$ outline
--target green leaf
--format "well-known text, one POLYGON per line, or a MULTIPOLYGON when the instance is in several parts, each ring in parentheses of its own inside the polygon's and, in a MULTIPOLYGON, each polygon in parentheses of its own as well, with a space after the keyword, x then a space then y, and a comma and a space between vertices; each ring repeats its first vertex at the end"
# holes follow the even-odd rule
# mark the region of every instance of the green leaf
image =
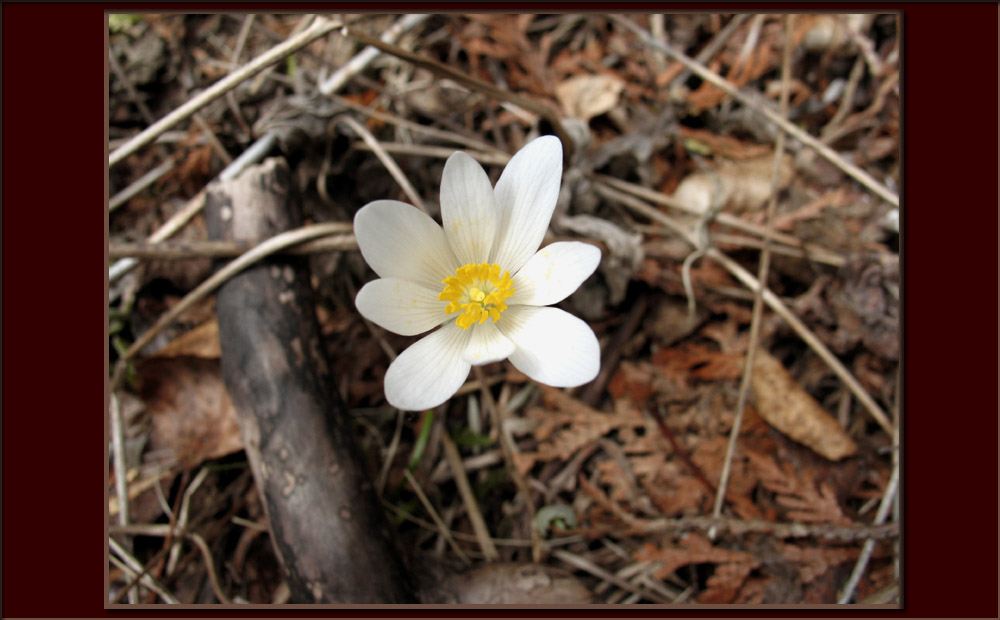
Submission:
POLYGON ((453 439, 456 445, 464 448, 487 447, 494 445, 495 443, 488 435, 484 435, 476 432, 467 427, 462 427, 458 432, 453 435, 453 439))
POLYGON ((143 15, 135 14, 111 14, 109 17, 109 28, 110 32, 115 33, 122 31, 141 21, 143 15))
POLYGON ((430 434, 434 417, 433 410, 427 410, 424 414, 420 432, 415 443, 408 466, 410 472, 414 471, 422 457, 430 434))

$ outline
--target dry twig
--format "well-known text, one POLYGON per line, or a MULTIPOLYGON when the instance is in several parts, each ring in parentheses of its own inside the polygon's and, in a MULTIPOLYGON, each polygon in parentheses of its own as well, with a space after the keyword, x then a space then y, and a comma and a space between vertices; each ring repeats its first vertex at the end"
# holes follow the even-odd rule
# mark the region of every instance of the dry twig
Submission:
POLYGON ((846 160, 824 144, 796 126, 783 119, 773 111, 734 87, 722 77, 678 51, 651 36, 648 32, 621 16, 611 15, 612 19, 626 27, 642 39, 644 43, 660 49, 683 64, 700 77, 716 86, 748 107, 763 115, 784 131, 818 152, 825 158, 883 199, 895 206, 899 206, 899 196, 874 179, 870 174, 846 160))

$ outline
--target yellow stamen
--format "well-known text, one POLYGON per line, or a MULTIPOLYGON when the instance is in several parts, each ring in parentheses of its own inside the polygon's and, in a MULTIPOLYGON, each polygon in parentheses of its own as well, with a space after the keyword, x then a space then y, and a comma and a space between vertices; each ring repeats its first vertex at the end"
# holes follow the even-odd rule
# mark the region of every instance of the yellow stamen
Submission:
POLYGON ((496 323, 507 306, 505 300, 515 293, 509 272, 503 270, 502 275, 500 265, 485 263, 468 264, 458 268, 455 275, 445 278, 441 283, 445 285, 437 299, 449 302, 445 308, 445 314, 461 312, 456 318, 456 323, 460 328, 467 329, 476 323, 482 324, 489 317, 496 323))

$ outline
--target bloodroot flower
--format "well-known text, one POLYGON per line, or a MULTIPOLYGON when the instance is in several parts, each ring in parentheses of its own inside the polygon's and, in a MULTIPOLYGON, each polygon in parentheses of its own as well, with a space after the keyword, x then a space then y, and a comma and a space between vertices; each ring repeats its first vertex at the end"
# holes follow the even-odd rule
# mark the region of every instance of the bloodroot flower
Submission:
POLYGON ((585 322, 560 309, 545 306, 564 300, 595 270, 601 258, 599 248, 580 242, 557 242, 538 250, 557 200, 562 175, 562 151, 559 139, 546 135, 531 142, 513 156, 493 189, 485 171, 472 157, 459 151, 450 156, 444 167, 440 195, 443 228, 415 207, 394 200, 377 200, 357 211, 353 228, 363 257, 380 278, 366 284, 357 294, 356 305, 362 315, 387 330, 403 335, 417 335, 441 326, 398 355, 385 374, 385 396, 390 405, 403 410, 424 410, 441 404, 453 395, 467 378, 471 367, 509 358, 516 368, 535 381, 557 387, 573 387, 592 381, 598 373, 600 352, 597 338, 585 322))

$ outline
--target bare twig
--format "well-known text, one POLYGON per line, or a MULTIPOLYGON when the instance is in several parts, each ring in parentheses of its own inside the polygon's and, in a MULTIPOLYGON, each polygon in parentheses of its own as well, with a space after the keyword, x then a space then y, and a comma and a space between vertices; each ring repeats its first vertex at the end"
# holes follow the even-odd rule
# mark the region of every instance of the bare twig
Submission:
MULTIPOLYGON (((747 13, 734 14, 730 21, 698 54, 695 58, 695 61, 704 65, 710 62, 713 58, 751 15, 747 13)), ((682 84, 691 76, 691 70, 686 68, 666 86, 669 90, 676 84, 682 84)))
MULTIPOLYGON (((891 423, 882 409, 843 364, 809 328, 769 289, 763 289, 763 300, 771 309, 785 320, 789 325, 817 354, 845 384, 878 424, 887 432, 892 433, 891 423)), ((718 262, 752 291, 759 285, 757 279, 735 261, 715 248, 712 248, 705 254, 718 262)))
POLYGON ((225 266, 187 295, 167 312, 150 328, 139 337, 124 354, 121 359, 126 360, 133 358, 139 352, 161 331, 169 325, 184 312, 234 275, 273 253, 300 242, 339 232, 340 223, 318 224, 288 231, 275 236, 262 243, 225 266))
POLYGON ((209 144, 226 166, 231 165, 233 161, 232 157, 225 149, 215 132, 199 113, 193 113, 192 118, 201 130, 209 144))
POLYGON ((414 205, 426 214, 427 210, 419 195, 397 164, 385 151, 367 128, 347 114, 335 117, 332 123, 344 123, 354 131, 375 154, 414 205))
MULTIPOLYGON (((661 193, 638 185, 603 175, 593 175, 600 185, 607 189, 616 189, 651 202, 696 215, 700 215, 701 211, 661 193)), ((771 240, 799 250, 799 255, 807 259, 839 266, 844 265, 844 259, 830 250, 813 244, 806 243, 791 235, 774 231, 771 240)), ((763 237, 765 228, 721 211, 714 220, 719 223, 741 231, 763 237)), ((620 199, 621 194, 613 194, 613 199, 620 199)), ((717 234, 712 238, 722 240, 717 234)))
MULTIPOLYGON (((142 259, 185 259, 235 257, 252 249, 262 241, 238 240, 234 241, 218 240, 206 240, 208 241, 144 243, 109 243, 109 256, 113 259, 127 257, 142 259)), ((287 247, 281 254, 294 255, 306 255, 325 252, 357 250, 357 242, 352 234, 336 234, 287 247)), ((344 223, 344 232, 349 233, 352 228, 350 223, 344 223)))
POLYGON ((556 110, 546 105, 470 76, 460 70, 394 45, 390 44, 350 27, 345 27, 343 31, 346 36, 350 36, 419 67, 425 68, 441 76, 446 77, 486 95, 498 101, 512 103, 544 118, 551 123, 562 143, 567 160, 571 159, 573 148, 572 140, 564 128, 556 110))
MULTIPOLYGON (((210 549, 202 536, 196 533, 184 531, 174 532, 174 526, 167 524, 136 524, 134 525, 124 525, 110 528, 111 533, 149 536, 168 537, 173 534, 185 537, 193 543, 199 550, 203 557, 213 590, 220 603, 227 604, 232 604, 231 600, 227 597, 221 586, 210 549)), ((166 601, 169 594, 151 587, 166 601)), ((258 530, 258 525, 251 522, 251 527, 258 530)), ((156 583, 148 574, 143 576, 156 583)), ((180 603, 176 599, 167 602, 180 603)), ((144 581, 144 585, 150 586, 144 581)), ((238 518, 234 517, 234 521, 238 518)))
MULTIPOLYGON (((363 70, 376 59, 381 52, 378 48, 369 45, 349 61, 343 65, 332 75, 320 85, 319 90, 324 95, 330 95, 340 89, 352 77, 363 70)), ((406 14, 383 33, 380 39, 387 43, 394 43, 403 34, 424 22, 431 14, 406 14)))
MULTIPOLYGON (((850 601, 869 561, 874 548, 875 542, 874 538, 869 538, 864 545, 854 568, 838 599, 838 603, 844 604, 850 601)), ((890 509, 894 502, 899 480, 899 467, 894 467, 873 524, 877 526, 885 522, 890 509)))
MULTIPOLYGON (((379 143, 380 148, 387 153, 391 153, 446 159, 456 151, 452 148, 417 144, 385 143, 379 143)), ((490 153, 474 151, 466 151, 467 154, 483 164, 505 165, 511 159, 510 155, 495 153, 490 153)), ((367 150, 374 150, 366 143, 357 145, 357 147, 367 150)))
POLYGON ((125 573, 133 577, 137 577, 142 584, 160 596, 163 600, 169 604, 180 604, 179 600, 167 591, 165 587, 150 575, 146 574, 141 564, 116 541, 109 536, 108 540, 110 549, 118 558, 109 555, 109 560, 125 573))
POLYGON ((315 40, 341 27, 341 22, 318 17, 308 29, 278 45, 228 75, 131 139, 109 155, 109 166, 115 165, 151 142, 158 136, 247 79, 279 61, 315 40))
MULTIPOLYGON (((202 467, 192 482, 188 485, 183 494, 177 520, 172 526, 178 532, 185 532, 189 517, 191 498, 207 477, 209 471, 206 467, 202 467)), ((168 575, 173 574, 179 557, 180 547, 179 541, 172 546, 166 570, 168 575)))
POLYGON ((674 59, 680 62, 703 79, 716 86, 749 108, 761 114, 784 131, 818 152, 825 158, 883 199, 895 206, 899 207, 899 197, 865 171, 846 160, 830 148, 795 125, 782 118, 775 112, 734 87, 721 76, 682 53, 654 38, 648 32, 624 17, 611 15, 612 19, 630 29, 647 44, 662 50, 674 59))
MULTIPOLYGON (((770 263, 770 244, 780 185, 781 160, 784 153, 785 133, 779 133, 776 140, 771 182, 771 193, 765 215, 766 225, 757 278, 758 286, 754 292, 754 299, 748 346, 744 362, 744 368, 739 390, 736 409, 714 503, 712 516, 716 519, 720 516, 727 489, 737 442, 741 428, 749 391, 754 359, 759 342, 763 306, 762 299, 770 263)), ((791 56, 791 38, 794 15, 785 15, 784 30, 784 48, 781 79, 780 107, 782 120, 787 117, 788 106, 791 56)), ((708 535, 710 539, 714 539, 716 531, 710 528, 708 535)))
MULTIPOLYGON (((218 179, 225 181, 236 178, 241 172, 251 164, 263 158, 277 142, 277 134, 273 132, 268 132, 254 143, 229 166, 219 174, 218 179)), ((193 218, 204 206, 204 191, 201 191, 147 239, 148 243, 158 243, 172 236, 193 218)), ((132 258, 127 258, 116 261, 109 269, 109 284, 131 271, 139 262, 132 258)))
POLYGON ((869 525, 865 524, 840 525, 788 522, 783 523, 764 520, 744 520, 735 518, 699 516, 700 517, 662 518, 649 521, 635 528, 637 533, 648 534, 671 532, 676 533, 693 530, 707 531, 713 527, 720 532, 740 536, 753 533, 764 534, 783 539, 794 538, 812 538, 846 543, 869 539, 879 540, 893 538, 899 536, 899 527, 897 523, 869 525))
POLYGON ((171 159, 167 159, 154 169, 148 172, 110 198, 108 207, 109 211, 113 211, 127 202, 172 169, 177 164, 171 159))
MULTIPOLYGON (((498 156, 504 159, 498 163, 505 164, 510 159, 510 155, 491 144, 477 138, 446 130, 431 127, 407 120, 396 115, 373 109, 352 102, 337 95, 333 95, 332 99, 338 104, 377 120, 393 124, 405 129, 462 145, 498 156)), ((389 152, 396 152, 392 149, 398 144, 382 142, 382 146, 389 152)))
POLYGON ((831 137, 850 112, 851 110, 857 86, 864 71, 864 61, 860 56, 855 62, 849 75, 836 112, 826 125, 821 129, 821 139, 826 145, 832 142, 831 137))
POLYGON ((122 84, 130 98, 136 106, 147 125, 153 124, 155 119, 150 111, 140 97, 134 86, 128 78, 119 63, 114 52, 109 49, 109 62, 111 70, 122 84))

